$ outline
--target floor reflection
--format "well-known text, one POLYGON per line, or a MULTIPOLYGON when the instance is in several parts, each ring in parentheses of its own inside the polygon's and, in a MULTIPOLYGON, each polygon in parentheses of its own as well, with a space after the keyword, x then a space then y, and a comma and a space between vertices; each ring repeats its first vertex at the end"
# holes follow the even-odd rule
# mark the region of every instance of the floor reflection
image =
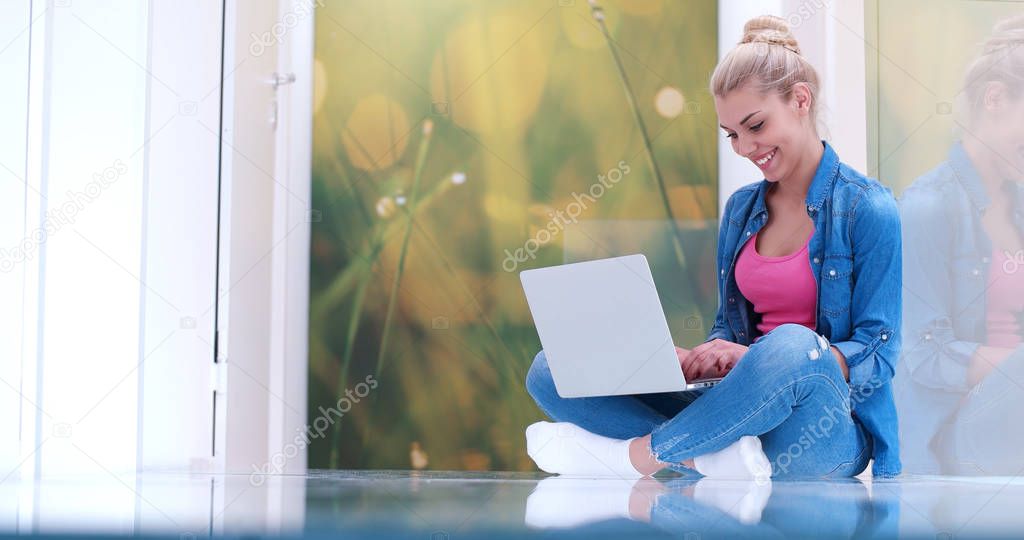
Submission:
POLYGON ((183 539, 217 536, 356 537, 390 536, 444 540, 453 538, 535 536, 554 537, 667 537, 695 540, 742 537, 771 538, 842 538, 1016 536, 1024 527, 1024 480, 1007 478, 906 477, 890 480, 862 481, 858 479, 767 482, 694 479, 676 477, 638 480, 565 478, 525 473, 457 473, 393 471, 321 471, 302 476, 273 476, 254 482, 246 475, 203 475, 151 474, 128 476, 47 477, 37 480, 8 479, 0 483, 0 534, 11 535, 80 533, 177 537, 183 539))
POLYGON ((857 479, 835 481, 781 482, 736 481, 709 479, 688 479, 623 481, 576 479, 552 477, 540 481, 527 500, 525 523, 531 527, 545 529, 579 527, 621 518, 647 523, 654 529, 675 536, 698 538, 734 537, 788 538, 804 536, 838 538, 887 537, 897 535, 899 503, 887 497, 871 498, 866 486, 857 479))

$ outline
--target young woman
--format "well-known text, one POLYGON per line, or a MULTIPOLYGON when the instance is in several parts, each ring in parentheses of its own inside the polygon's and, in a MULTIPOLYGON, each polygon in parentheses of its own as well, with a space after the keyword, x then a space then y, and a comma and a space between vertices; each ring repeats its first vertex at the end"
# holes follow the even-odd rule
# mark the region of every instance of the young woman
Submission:
POLYGON ((901 241, 898 209, 889 189, 843 164, 829 144, 819 138, 816 126, 819 79, 781 18, 765 15, 747 22, 742 41, 716 66, 710 85, 720 123, 735 152, 758 165, 765 179, 737 190, 727 202, 718 237, 719 312, 706 342, 691 350, 677 349, 686 378, 728 375, 720 384, 701 392, 565 399, 557 395, 543 351, 536 356, 525 385, 542 410, 557 423, 539 422, 526 428, 528 453, 543 471, 563 474, 638 477, 666 468, 718 477, 799 476, 853 476, 863 471, 872 457, 875 476, 899 475, 897 422, 890 382, 900 345, 901 287, 901 241))
POLYGON ((958 106, 960 138, 950 147, 948 160, 914 181, 901 198, 902 223, 908 241, 904 248, 906 290, 904 321, 906 344, 895 391, 901 417, 900 435, 908 472, 925 474, 1016 475, 1024 468, 1024 429, 1015 413, 1024 405, 1024 350, 1021 346, 1024 320, 1024 15, 1000 22, 966 72, 958 106))

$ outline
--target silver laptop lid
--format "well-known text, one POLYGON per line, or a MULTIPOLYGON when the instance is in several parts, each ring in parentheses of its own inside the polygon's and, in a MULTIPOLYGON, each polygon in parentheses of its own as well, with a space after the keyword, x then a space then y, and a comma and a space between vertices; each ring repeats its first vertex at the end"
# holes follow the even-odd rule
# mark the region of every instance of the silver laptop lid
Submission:
POLYGON ((520 275, 529 306, 559 394, 564 397, 599 396, 678 391, 686 387, 667 323, 646 257, 637 254, 523 271, 520 275))

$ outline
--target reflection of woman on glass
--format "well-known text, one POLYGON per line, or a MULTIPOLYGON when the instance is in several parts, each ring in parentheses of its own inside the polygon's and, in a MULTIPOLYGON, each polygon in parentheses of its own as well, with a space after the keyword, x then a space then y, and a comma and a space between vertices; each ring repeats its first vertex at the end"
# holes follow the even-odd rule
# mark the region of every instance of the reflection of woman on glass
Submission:
POLYGON ((781 18, 763 15, 748 22, 741 42, 716 66, 711 82, 718 118, 736 153, 756 163, 766 179, 738 189, 727 201, 717 242, 719 312, 706 342, 692 350, 678 349, 681 366, 688 379, 728 375, 720 384, 701 392, 563 399, 556 392, 543 351, 537 355, 527 377, 527 388, 544 412, 559 423, 540 422, 527 428, 527 451, 544 471, 569 474, 637 476, 668 468, 714 476, 846 476, 860 474, 874 457, 873 474, 885 476, 899 474, 896 418, 890 382, 899 348, 901 257, 899 214, 890 190, 841 163, 833 148, 819 137, 816 126, 818 76, 781 18))
POLYGON ((947 161, 916 180, 900 198, 905 242, 904 247, 904 352, 896 387, 900 416, 900 436, 908 473, 1017 474, 1024 465, 1024 427, 1018 415, 1024 402, 1024 356, 1021 347, 1024 300, 1024 111, 1024 15, 999 23, 966 73, 958 110, 959 140, 952 145, 947 161))

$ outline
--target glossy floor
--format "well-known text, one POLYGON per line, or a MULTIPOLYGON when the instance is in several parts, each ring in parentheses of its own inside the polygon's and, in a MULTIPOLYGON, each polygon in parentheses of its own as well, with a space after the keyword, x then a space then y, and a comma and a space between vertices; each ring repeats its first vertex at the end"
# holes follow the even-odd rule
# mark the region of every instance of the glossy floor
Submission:
POLYGON ((906 477, 883 481, 780 481, 761 483, 673 477, 635 481, 612 479, 573 479, 521 473, 451 473, 395 471, 321 471, 302 476, 278 476, 149 474, 133 476, 73 476, 27 480, 8 479, 0 484, 1 534, 64 534, 68 533, 163 536, 187 539, 211 536, 365 537, 391 536, 437 540, 476 537, 509 537, 527 535, 593 537, 671 537, 692 540, 720 537, 845 538, 909 536, 941 539, 984 536, 1020 536, 1024 528, 1024 478, 906 477))

